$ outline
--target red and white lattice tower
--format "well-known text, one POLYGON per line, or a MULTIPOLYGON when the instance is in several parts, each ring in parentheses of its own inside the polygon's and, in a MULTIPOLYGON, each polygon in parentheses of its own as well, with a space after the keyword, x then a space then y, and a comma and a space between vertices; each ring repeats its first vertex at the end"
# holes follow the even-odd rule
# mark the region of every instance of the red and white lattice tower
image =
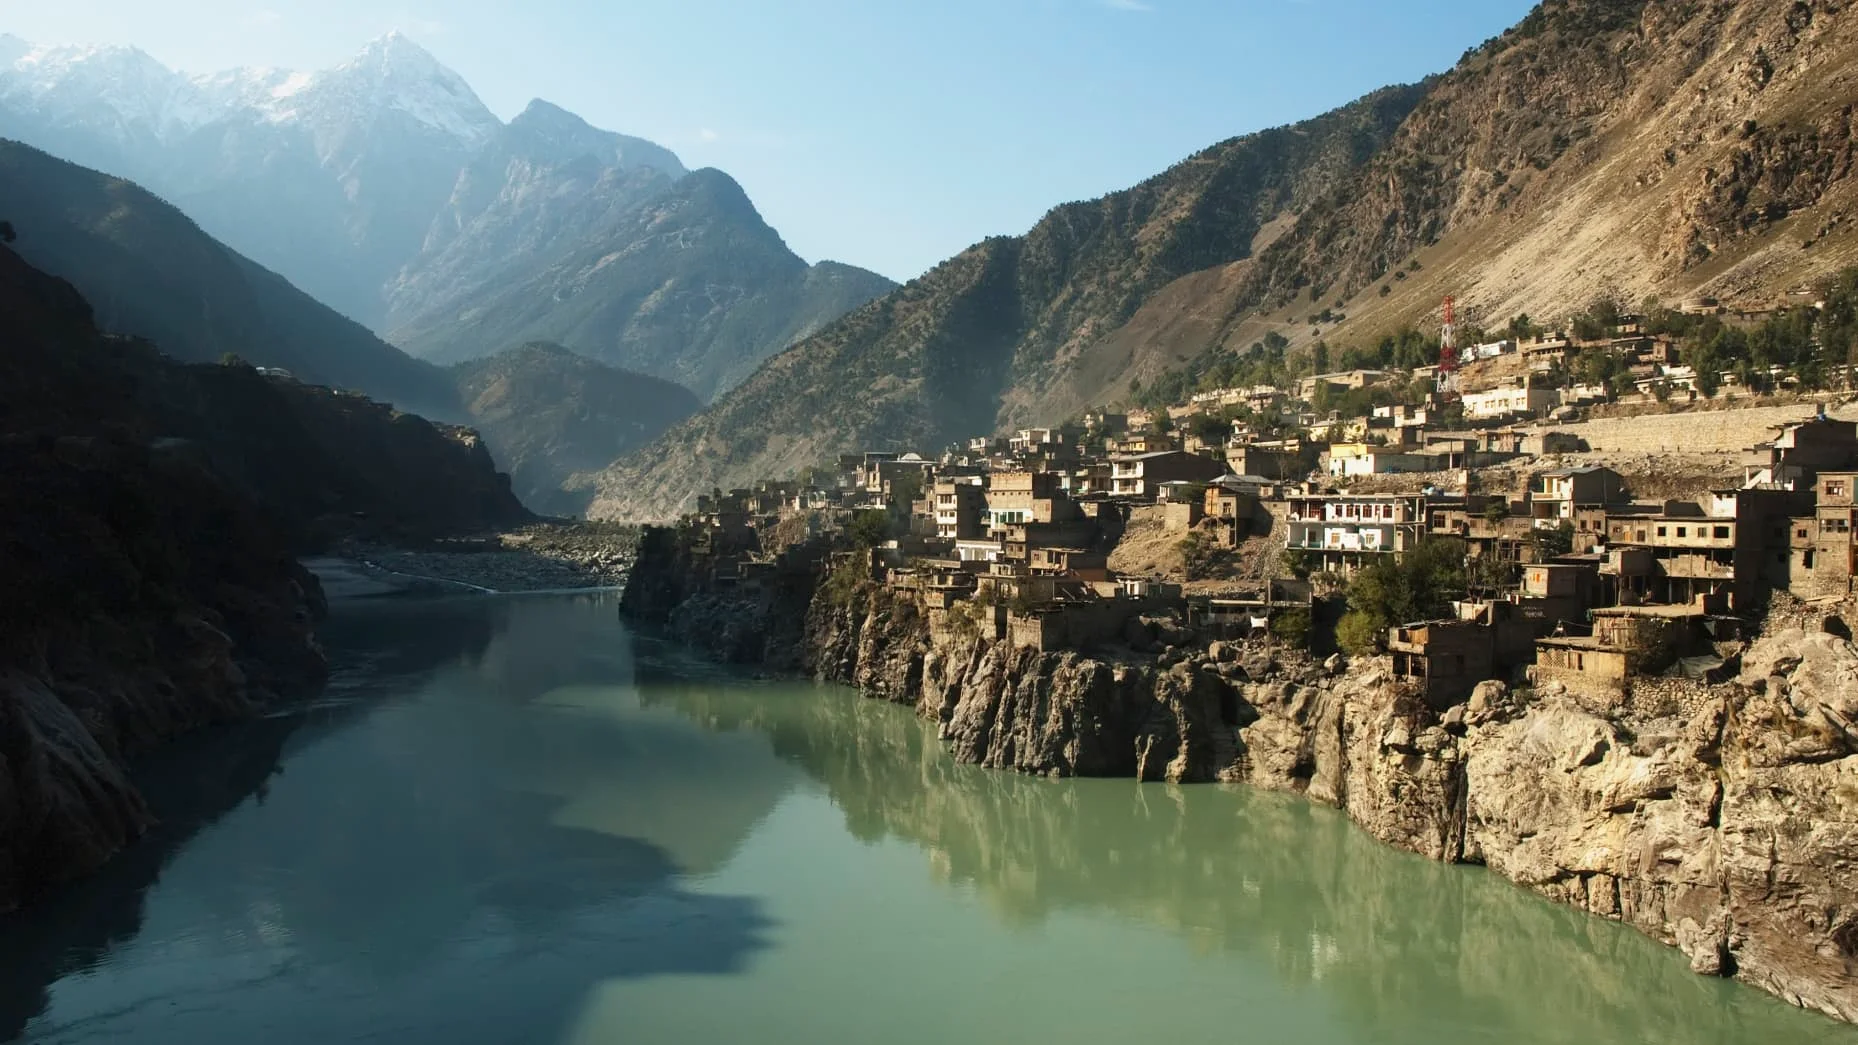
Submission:
POLYGON ((1437 389, 1440 395, 1448 398, 1457 396, 1458 390, 1458 372, 1459 359, 1455 328, 1454 299, 1448 295, 1443 299, 1443 316, 1437 376, 1437 389))

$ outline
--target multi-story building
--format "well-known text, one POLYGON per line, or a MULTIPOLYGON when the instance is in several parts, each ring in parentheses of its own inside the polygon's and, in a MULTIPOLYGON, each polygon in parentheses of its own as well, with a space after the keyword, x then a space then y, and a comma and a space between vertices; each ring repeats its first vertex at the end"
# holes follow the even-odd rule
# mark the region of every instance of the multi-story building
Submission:
POLYGON ((1079 516, 1075 505, 1063 492, 1060 474, 1055 472, 1014 470, 991 473, 986 494, 986 524, 989 529, 1030 522, 1046 523, 1068 521, 1079 516))
POLYGON ((1204 456, 1177 451, 1159 451, 1147 453, 1112 457, 1111 495, 1119 498, 1154 500, 1162 484, 1172 481, 1208 482, 1227 473, 1225 463, 1204 456))
POLYGON ((1287 547, 1312 555, 1321 568, 1348 571, 1384 555, 1407 550, 1417 545, 1423 525, 1425 496, 1404 494, 1368 495, 1305 494, 1288 497, 1287 547))
POLYGON ((1775 438, 1756 445, 1748 453, 1745 461, 1748 483, 1769 483, 1792 489, 1805 490, 1811 488, 1820 471, 1847 469, 1858 463, 1858 422, 1832 420, 1822 412, 1815 417, 1802 422, 1779 427, 1775 438))
POLYGON ((1538 525, 1555 526, 1563 522, 1573 523, 1580 508, 1602 506, 1619 503, 1625 496, 1624 478, 1611 469, 1599 466, 1566 468, 1538 473, 1531 478, 1529 497, 1530 516, 1538 525))
POLYGON ((1819 472, 1814 485, 1815 503, 1814 515, 1791 519, 1790 588, 1801 596, 1846 595, 1852 591, 1854 574, 1858 572, 1858 491, 1858 472, 1842 471, 1819 472))
POLYGON ((984 531, 983 520, 986 509, 987 492, 978 480, 964 479, 949 479, 936 482, 932 491, 936 536, 946 539, 969 540, 981 537, 984 531))
POLYGON ((1560 399, 1558 390, 1536 385, 1526 378, 1520 386, 1465 393, 1462 398, 1464 417, 1468 420, 1495 420, 1523 416, 1535 416, 1559 405, 1560 399))
POLYGON ((1766 588, 1786 580, 1790 557, 1789 521, 1798 514, 1805 497, 1788 490, 1755 488, 1714 492, 1706 504, 1668 504, 1663 511, 1643 513, 1609 512, 1606 523, 1607 562, 1599 569, 1609 603, 1693 604, 1744 611, 1756 605, 1766 588))

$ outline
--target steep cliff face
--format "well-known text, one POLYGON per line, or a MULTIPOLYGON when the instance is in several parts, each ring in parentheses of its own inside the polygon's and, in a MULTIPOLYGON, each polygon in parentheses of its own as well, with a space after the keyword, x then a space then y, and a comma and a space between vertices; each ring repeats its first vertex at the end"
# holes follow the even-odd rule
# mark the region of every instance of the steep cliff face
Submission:
POLYGON ((1074 652, 1045 652, 977 637, 934 643, 926 617, 910 599, 867 585, 839 603, 819 599, 809 608, 806 639, 807 665, 818 678, 852 685, 874 696, 915 707, 919 714, 941 724, 939 732, 958 760, 1003 769, 1064 776, 1134 776, 1140 779, 1205 782, 1235 772, 1238 752, 1233 726, 1238 707, 1209 663, 1178 659, 1088 657, 1074 652))
POLYGON ((685 635, 753 634, 732 653, 748 660, 762 647, 781 651, 779 662, 908 707, 935 723, 956 760, 1035 774, 1242 782, 1337 806, 1378 839, 1436 860, 1483 864, 1552 900, 1628 924, 1684 952, 1699 973, 1736 977, 1805 1007, 1858 1022, 1858 896, 1852 888, 1858 845, 1858 645, 1826 633, 1779 629, 1748 650, 1739 682, 1715 686, 1655 680, 1638 684, 1627 699, 1603 704, 1553 685, 1513 694, 1500 682, 1486 682, 1464 703, 1441 711, 1393 682, 1385 660, 1315 663, 1300 653, 1222 643, 1194 647, 1164 624, 1143 624, 1127 648, 1094 655, 1036 650, 933 628, 912 596, 827 573, 806 602, 797 662, 792 641, 763 642, 775 628, 789 636, 796 604, 729 600, 705 589, 697 554, 647 570, 650 542, 641 549, 644 586, 627 604, 669 620, 702 620, 685 635))

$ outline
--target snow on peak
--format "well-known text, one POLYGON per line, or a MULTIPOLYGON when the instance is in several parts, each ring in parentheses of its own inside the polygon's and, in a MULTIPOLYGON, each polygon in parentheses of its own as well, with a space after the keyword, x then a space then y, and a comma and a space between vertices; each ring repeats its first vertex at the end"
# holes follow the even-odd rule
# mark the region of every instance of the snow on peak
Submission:
POLYGON ((396 110, 473 148, 501 126, 464 80, 405 35, 395 31, 369 43, 354 59, 316 74, 269 68, 240 68, 192 77, 177 73, 135 47, 35 47, 13 36, 0 36, 0 98, 60 113, 95 112, 99 102, 113 117, 119 133, 151 133, 163 139, 241 114, 272 124, 304 122, 321 129, 396 110))
POLYGON ((294 92, 290 110, 317 117, 361 111, 397 111, 475 147, 502 125, 458 74, 447 68, 422 47, 397 30, 369 43, 355 58, 335 68, 316 75, 294 92))

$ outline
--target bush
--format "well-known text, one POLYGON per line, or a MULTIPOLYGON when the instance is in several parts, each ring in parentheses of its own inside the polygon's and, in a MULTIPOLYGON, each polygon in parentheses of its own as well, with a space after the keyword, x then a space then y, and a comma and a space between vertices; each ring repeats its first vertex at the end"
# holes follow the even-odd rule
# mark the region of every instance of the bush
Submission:
POLYGON ((1351 656, 1368 656, 1382 652, 1388 626, 1378 621, 1370 614, 1355 610, 1349 610, 1336 625, 1336 637, 1338 645, 1351 656))
POLYGON ((1309 610, 1299 608, 1284 611, 1271 619, 1269 625, 1269 631, 1272 636, 1292 647, 1309 650, 1312 631, 1312 617, 1309 610))

